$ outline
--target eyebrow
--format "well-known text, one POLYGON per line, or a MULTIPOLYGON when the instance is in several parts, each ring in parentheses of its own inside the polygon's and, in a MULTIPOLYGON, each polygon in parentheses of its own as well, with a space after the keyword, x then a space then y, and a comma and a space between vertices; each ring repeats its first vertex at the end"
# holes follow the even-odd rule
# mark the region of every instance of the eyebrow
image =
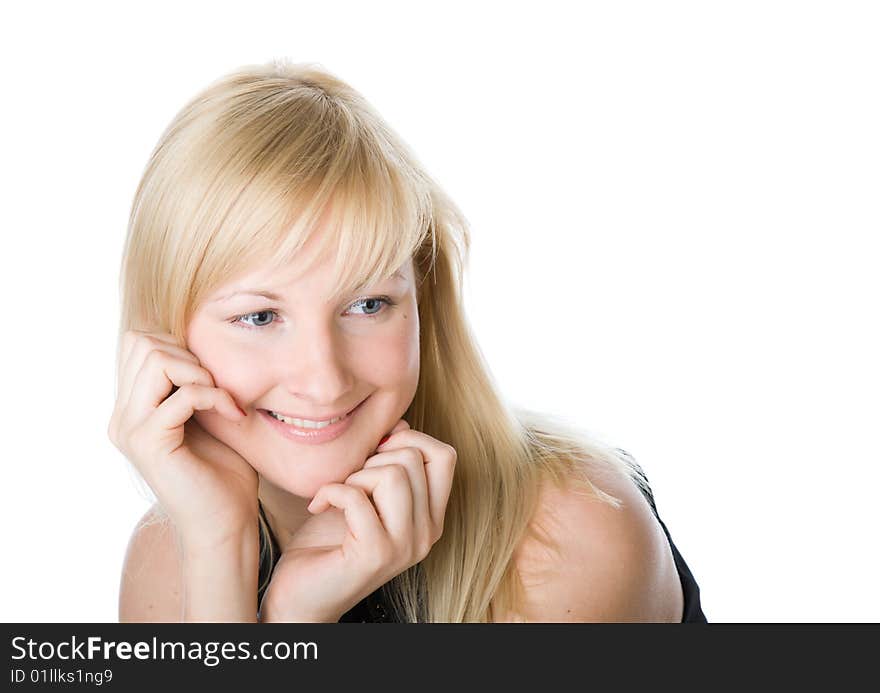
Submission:
MULTIPOLYGON (((217 298, 210 301, 210 303, 215 303, 224 302, 236 296, 242 295, 257 296, 266 298, 273 301, 279 302, 283 301, 283 297, 270 291, 254 289, 239 289, 223 296, 217 298)), ((406 277, 399 271, 395 271, 388 279, 394 279, 406 281, 406 277)))

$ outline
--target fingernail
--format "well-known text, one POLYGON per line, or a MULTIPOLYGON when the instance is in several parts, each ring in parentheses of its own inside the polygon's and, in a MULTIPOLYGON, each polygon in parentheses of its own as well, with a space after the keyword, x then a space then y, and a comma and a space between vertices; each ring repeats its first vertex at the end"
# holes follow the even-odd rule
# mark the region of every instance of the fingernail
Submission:
POLYGON ((385 435, 380 441, 377 447, 381 446, 382 445, 387 441, 389 440, 390 436, 391 435, 385 435))

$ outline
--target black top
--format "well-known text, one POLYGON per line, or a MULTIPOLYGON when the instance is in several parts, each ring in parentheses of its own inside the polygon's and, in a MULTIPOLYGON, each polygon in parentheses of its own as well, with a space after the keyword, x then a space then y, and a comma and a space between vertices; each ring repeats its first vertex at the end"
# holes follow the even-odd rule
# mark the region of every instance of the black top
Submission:
POLYGON ((684 602, 683 609, 682 623, 707 623, 707 619, 702 610, 700 600, 700 589, 684 559, 675 545, 665 524, 658 513, 652 491, 643 470, 628 452, 619 449, 630 461, 636 471, 644 482, 644 488, 638 485, 653 511, 667 538, 681 582, 684 602))
MULTIPOLYGON (((637 484, 645 497, 667 537, 682 586, 684 601, 682 623, 707 623, 701 607, 699 587, 687 565, 674 543, 665 524, 659 516, 650 486, 642 469, 626 451, 619 450, 628 457, 636 471, 644 482, 644 489, 637 484)), ((340 618, 339 622, 370 623, 399 621, 383 596, 380 588, 366 597, 340 618)), ((263 586, 258 592, 258 606, 261 602, 265 588, 264 584, 281 554, 275 538, 269 531, 273 549, 274 561, 270 567, 268 560, 264 560, 262 531, 260 535, 260 554, 259 585, 263 586)), ((261 503, 259 510, 268 527, 261 503)))

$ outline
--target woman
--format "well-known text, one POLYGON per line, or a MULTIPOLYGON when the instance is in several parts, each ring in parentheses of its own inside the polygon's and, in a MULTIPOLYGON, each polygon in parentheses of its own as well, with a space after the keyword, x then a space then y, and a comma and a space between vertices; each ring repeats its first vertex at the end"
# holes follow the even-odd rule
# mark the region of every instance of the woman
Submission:
POLYGON ((660 621, 703 620, 698 588, 655 510, 647 480, 631 458, 542 416, 510 407, 498 394, 465 320, 460 286, 470 238, 465 219, 388 126, 352 87, 313 66, 274 63, 242 69, 214 83, 183 108, 159 140, 135 195, 121 273, 122 304, 117 400, 107 433, 156 493, 157 502, 135 529, 125 560, 120 596, 121 621, 660 621))

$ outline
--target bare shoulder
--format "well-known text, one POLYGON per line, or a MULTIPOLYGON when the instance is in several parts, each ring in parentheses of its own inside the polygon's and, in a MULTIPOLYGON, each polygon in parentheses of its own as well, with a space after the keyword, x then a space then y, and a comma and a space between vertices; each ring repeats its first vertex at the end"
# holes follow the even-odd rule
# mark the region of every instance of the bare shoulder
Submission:
POLYGON ((153 506, 139 521, 135 527, 127 548, 122 571, 119 596, 119 622, 177 622, 181 620, 181 589, 180 566, 177 552, 175 531, 171 523, 153 506))
POLYGON ((590 470, 590 478, 595 486, 622 501, 617 508, 592 495, 569 488, 563 489, 548 485, 540 490, 538 509, 531 522, 530 530, 518 545, 513 561, 525 588, 523 603, 517 613, 508 615, 503 620, 553 622, 622 622, 626 621, 679 622, 682 616, 683 598, 680 580, 667 539, 642 493, 621 471, 603 467, 590 470))

